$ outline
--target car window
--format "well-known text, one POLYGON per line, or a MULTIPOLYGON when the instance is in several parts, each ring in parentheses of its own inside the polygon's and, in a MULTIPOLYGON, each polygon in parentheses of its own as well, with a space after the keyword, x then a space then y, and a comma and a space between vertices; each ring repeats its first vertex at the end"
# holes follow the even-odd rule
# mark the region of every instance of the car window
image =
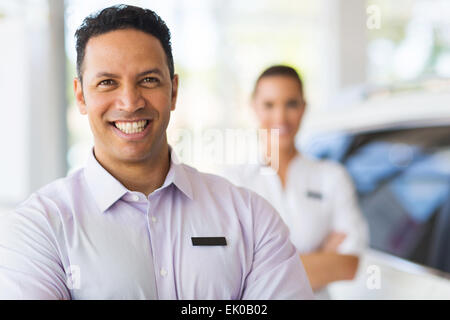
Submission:
POLYGON ((345 166, 354 181, 362 210, 368 222, 370 231, 370 246, 412 261, 450 272, 450 266, 436 261, 436 248, 442 247, 442 242, 448 242, 450 237, 436 230, 443 229, 439 224, 449 205, 450 191, 450 127, 431 127, 356 134, 328 134, 312 140, 312 147, 306 144, 305 152, 316 158, 329 159, 340 162, 345 166))

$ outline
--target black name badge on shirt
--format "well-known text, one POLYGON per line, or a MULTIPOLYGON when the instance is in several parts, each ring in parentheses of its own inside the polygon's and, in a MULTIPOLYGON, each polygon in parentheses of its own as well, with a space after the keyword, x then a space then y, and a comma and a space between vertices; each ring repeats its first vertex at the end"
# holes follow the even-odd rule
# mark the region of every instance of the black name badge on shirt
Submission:
POLYGON ((323 199, 322 193, 315 191, 308 190, 307 193, 307 197, 310 198, 316 199, 318 200, 322 200, 322 197, 323 199))
POLYGON ((224 237, 191 237, 193 247, 194 246, 225 246, 227 245, 226 238, 224 237))

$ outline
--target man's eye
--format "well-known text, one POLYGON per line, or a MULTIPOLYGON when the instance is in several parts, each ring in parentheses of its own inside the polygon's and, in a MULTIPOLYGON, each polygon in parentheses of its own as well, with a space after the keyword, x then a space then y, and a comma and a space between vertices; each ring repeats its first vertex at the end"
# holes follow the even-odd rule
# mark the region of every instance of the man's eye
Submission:
POLYGON ((143 79, 142 82, 145 83, 155 83, 159 82, 159 79, 158 79, 154 77, 147 77, 143 79))
POLYGON ((114 81, 111 79, 105 79, 107 80, 102 80, 99 84, 99 85, 104 86, 109 86, 114 84, 114 81))

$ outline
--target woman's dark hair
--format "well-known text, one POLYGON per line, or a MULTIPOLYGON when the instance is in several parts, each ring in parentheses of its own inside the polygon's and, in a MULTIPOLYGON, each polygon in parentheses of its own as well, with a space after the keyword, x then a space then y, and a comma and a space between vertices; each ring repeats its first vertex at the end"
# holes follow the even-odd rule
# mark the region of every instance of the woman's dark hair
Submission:
POLYGON ((77 73, 80 80, 82 75, 82 66, 84 59, 86 46, 90 38, 115 30, 131 28, 147 33, 157 38, 160 42, 165 52, 171 78, 174 76, 174 66, 171 45, 171 37, 169 29, 165 23, 156 13, 151 10, 138 7, 120 4, 119 5, 108 7, 85 18, 82 24, 77 30, 75 34, 76 40, 77 62, 77 73))
POLYGON ((260 75, 256 81, 253 91, 253 96, 256 92, 256 90, 259 83, 261 79, 266 77, 273 76, 284 76, 292 78, 298 81, 302 95, 303 95, 303 83, 297 71, 293 68, 289 66, 283 65, 274 65, 264 70, 260 75))

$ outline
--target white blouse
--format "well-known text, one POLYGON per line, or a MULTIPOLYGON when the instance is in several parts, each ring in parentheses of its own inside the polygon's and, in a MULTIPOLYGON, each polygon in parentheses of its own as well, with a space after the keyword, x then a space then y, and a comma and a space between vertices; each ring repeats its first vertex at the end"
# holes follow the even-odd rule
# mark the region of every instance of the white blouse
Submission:
POLYGON ((242 165, 229 167, 221 171, 223 175, 236 184, 250 189, 258 193, 265 198, 275 207, 290 230, 290 238, 300 253, 309 253, 320 249, 328 234, 333 231, 346 233, 346 237, 339 247, 338 252, 342 254, 352 254, 359 255, 366 248, 368 241, 368 226, 359 208, 357 197, 352 180, 342 165, 326 160, 315 160, 309 159, 302 155, 297 155, 289 164, 285 188, 283 189, 281 182, 277 174, 272 168, 259 165, 242 165))

